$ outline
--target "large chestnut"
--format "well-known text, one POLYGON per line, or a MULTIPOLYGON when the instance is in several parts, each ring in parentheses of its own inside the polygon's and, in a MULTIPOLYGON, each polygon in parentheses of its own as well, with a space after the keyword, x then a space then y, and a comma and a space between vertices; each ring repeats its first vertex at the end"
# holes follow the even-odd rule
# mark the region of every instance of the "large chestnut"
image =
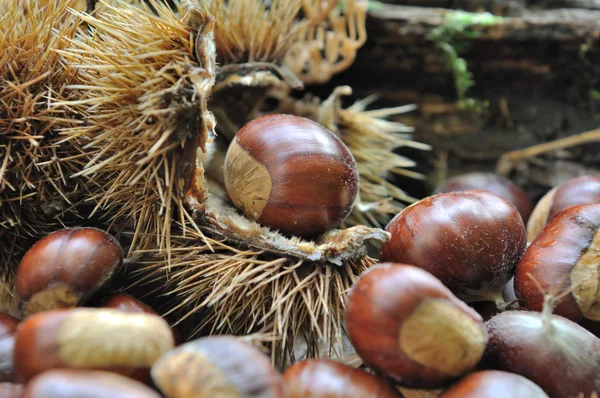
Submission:
POLYGON ((231 143, 225 159, 224 176, 227 192, 235 206, 247 217, 285 234, 308 238, 318 235, 336 227, 347 217, 351 210, 358 192, 359 176, 356 163, 347 146, 329 130, 314 121, 293 115, 278 114, 264 116, 249 122, 237 134, 231 143))
POLYGON ((528 241, 532 242, 551 219, 557 214, 571 207, 584 204, 600 203, 600 176, 587 175, 574 178, 567 181, 549 191, 537 204, 527 224, 527 229, 528 241))
POLYGON ((98 371, 72 370, 50 370, 35 377, 26 385, 22 398, 161 398, 159 394, 147 386, 141 383, 113 373, 98 371))
POLYGON ((502 291, 513 275, 516 266, 526 248, 525 228, 522 219, 514 205, 494 194, 484 191, 462 191, 434 195, 407 207, 394 217, 387 227, 387 231, 391 233, 391 239, 383 244, 381 250, 381 260, 415 265, 431 273, 442 281, 453 293, 466 302, 491 301, 503 304, 502 291))
POLYGON ((40 240, 29 249, 20 263, 17 272, 15 284, 15 293, 20 309, 25 316, 47 310, 74 307, 84 302, 109 280, 122 263, 123 251, 116 239, 102 230, 87 227, 85 228, 68 228, 57 231, 40 240))
POLYGON ((317 359, 299 361, 285 370, 284 377, 288 398, 361 398, 365 397, 378 398, 402 398, 401 394, 382 379, 359 369, 330 360, 317 359))
POLYGON ((18 325, 18 320, 6 314, 0 314, 0 382, 12 382, 15 380, 14 361, 13 356, 14 358, 15 333, 18 325))
POLYGON ((593 392, 600 391, 600 340, 581 326, 567 319, 557 315, 552 315, 550 306, 546 304, 543 313, 530 311, 508 311, 498 314, 486 323, 489 339, 481 366, 486 369, 495 369, 518 374, 532 381, 540 387, 552 398, 568 398, 577 397, 580 392, 589 398, 593 392))
POLYGON ((495 194, 505 199, 514 205, 518 210, 525 224, 526 223, 534 206, 532 201, 528 194, 520 187, 507 178, 491 172, 472 172, 453 177, 445 181, 434 190, 433 194, 470 190, 484 190, 495 194))
POLYGON ((120 371, 128 375, 134 369, 151 367, 157 359, 174 347, 173 335, 169 326, 161 317, 142 313, 127 313, 114 309, 76 308, 78 309, 48 311, 30 316, 19 324, 15 338, 15 366, 18 382, 25 382, 37 375, 50 369, 82 369, 120 371))
POLYGON ((543 398, 549 398, 547 394, 537 385, 523 376, 507 372, 494 370, 488 370, 473 373, 465 377, 442 393, 439 398, 543 398))
POLYGON ((483 354, 487 339, 481 316, 451 293, 437 278, 420 268, 408 265, 385 263, 369 269, 359 277, 349 294, 346 309, 346 323, 349 338, 361 358, 372 367, 386 374, 403 386, 422 388, 437 388, 461 376, 474 368, 483 354))
POLYGON ((268 398, 276 398, 285 397, 285 388, 282 376, 274 369, 268 357, 251 345, 233 336, 214 336, 201 338, 181 345, 162 356, 152 367, 152 376, 154 383, 167 398, 209 397, 268 398))
POLYGON ((557 295, 570 290, 557 304, 554 312, 576 322, 586 319, 595 322, 600 321, 600 275, 598 271, 600 264, 600 203, 571 207, 555 216, 531 244, 516 268, 514 284, 515 292, 521 306, 529 310, 542 311, 545 292, 557 295))

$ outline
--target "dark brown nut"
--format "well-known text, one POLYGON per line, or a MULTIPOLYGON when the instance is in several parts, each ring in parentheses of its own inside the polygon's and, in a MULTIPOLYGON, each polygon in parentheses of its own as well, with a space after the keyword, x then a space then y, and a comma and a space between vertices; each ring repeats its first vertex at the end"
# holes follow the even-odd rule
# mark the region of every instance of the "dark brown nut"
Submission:
POLYGON ((282 376, 274 369, 267 356, 252 346, 232 336, 216 336, 202 338, 186 343, 167 353, 155 363, 152 369, 152 377, 155 384, 167 398, 221 397, 226 398, 278 398, 285 397, 285 390, 282 376))
POLYGON ((14 357, 15 334, 18 324, 18 320, 6 314, 0 314, 0 382, 15 382, 14 357))
POLYGON ((40 240, 28 250, 18 267, 15 284, 15 293, 20 309, 25 316, 38 312, 55 309, 75 307, 83 303, 110 279, 122 263, 123 253, 121 246, 112 236, 103 231, 93 228, 66 228, 53 233, 40 240))
POLYGON ((526 378, 516 374, 500 371, 489 370, 473 373, 467 376, 442 393, 439 398, 545 398, 549 398, 547 394, 538 386, 534 383, 526 378))

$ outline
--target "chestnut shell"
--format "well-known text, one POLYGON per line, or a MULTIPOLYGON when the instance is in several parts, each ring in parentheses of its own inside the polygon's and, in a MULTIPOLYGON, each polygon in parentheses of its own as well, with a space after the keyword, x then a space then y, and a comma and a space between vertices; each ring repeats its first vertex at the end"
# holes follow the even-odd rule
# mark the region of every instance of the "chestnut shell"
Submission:
POLYGON ((439 398, 540 398, 549 398, 547 394, 538 386, 527 378, 516 374, 503 371, 490 370, 473 373, 465 377, 443 392, 439 398))
POLYGON ((492 300, 500 301, 503 289, 513 275, 515 268, 526 248, 525 228, 522 219, 514 205, 494 194, 484 191, 472 190, 439 194, 424 199, 406 208, 391 220, 386 229, 393 237, 381 246, 381 260, 385 262, 395 262, 415 265, 426 270, 438 278, 457 296, 467 302, 492 300))
POLYGON ((309 119, 293 115, 279 114, 260 117, 248 123, 240 129, 229 148, 225 162, 225 184, 229 195, 236 207, 248 217, 285 234, 309 238, 325 232, 338 226, 349 215, 358 192, 359 175, 356 162, 347 146, 334 134, 323 126, 309 119), (259 180, 260 184, 248 189, 251 182, 259 180))

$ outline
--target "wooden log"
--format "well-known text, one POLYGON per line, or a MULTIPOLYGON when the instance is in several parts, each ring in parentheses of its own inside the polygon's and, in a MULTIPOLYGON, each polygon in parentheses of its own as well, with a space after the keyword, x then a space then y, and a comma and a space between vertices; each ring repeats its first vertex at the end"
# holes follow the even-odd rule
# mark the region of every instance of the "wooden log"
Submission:
MULTIPOLYGON (((352 68, 336 78, 331 84, 350 83, 358 97, 376 93, 391 104, 416 103, 419 110, 398 119, 417 128, 415 138, 434 146, 440 158, 444 158, 443 171, 433 173, 432 186, 447 173, 454 174, 469 168, 493 170, 499 157, 504 153, 594 129, 599 124, 595 118, 600 112, 600 102, 590 95, 593 90, 600 90, 600 11, 585 9, 550 9, 544 10, 524 9, 518 17, 506 17, 499 23, 489 26, 473 26, 478 36, 465 41, 470 45, 461 55, 466 61, 475 82, 467 96, 490 102, 486 109, 466 110, 458 108, 454 76, 449 67, 447 55, 429 37, 430 33, 444 24, 453 9, 385 4, 372 10, 368 22, 368 40, 352 68)), ((434 0, 422 0, 431 4, 434 0)))

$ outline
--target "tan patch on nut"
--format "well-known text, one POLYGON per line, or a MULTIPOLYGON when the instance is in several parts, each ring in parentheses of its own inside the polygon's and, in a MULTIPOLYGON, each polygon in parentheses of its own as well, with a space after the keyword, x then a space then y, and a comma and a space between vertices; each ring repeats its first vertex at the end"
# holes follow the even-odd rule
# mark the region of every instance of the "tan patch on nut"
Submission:
POLYGON ((184 350, 171 353, 162 358, 156 363, 152 369, 152 377, 155 383, 167 398, 188 398, 205 397, 238 398, 242 397, 239 393, 220 370, 204 356, 201 353, 184 350))
POLYGON ((577 286, 572 293, 580 309, 586 318, 591 319, 596 321, 600 321, 600 276, 599 272, 600 264, 600 229, 596 231, 588 248, 579 259, 571 271, 571 284, 577 286))
POLYGON ((487 340, 484 330, 468 315, 445 300, 426 300, 403 322, 399 337, 401 350, 412 360, 419 364, 451 376, 459 376, 475 367, 483 355, 487 340))
POLYGON ((244 215, 253 220, 257 220, 261 215, 270 195, 272 187, 272 183, 270 175, 266 167, 253 158, 248 152, 241 147, 235 138, 231 144, 228 150, 225 161, 224 174, 226 188, 229 196, 234 204, 244 215))
POLYGON ((75 368, 102 368, 122 366, 129 367, 150 367, 159 358, 174 347, 174 341, 172 333, 167 323, 158 316, 140 313, 127 313, 114 309, 77 309, 60 325, 57 335, 57 344, 59 356, 66 365, 75 368))
POLYGON ((55 309, 73 308, 77 306, 79 299, 78 294, 72 290, 68 285, 60 284, 37 293, 32 296, 23 309, 23 315, 28 316, 32 314, 55 309))
POLYGON ((538 202, 530 216, 527 225, 527 239, 530 244, 533 241, 545 227, 548 221, 548 217, 550 209, 552 205, 555 193, 558 187, 553 188, 553 189, 546 193, 544 197, 538 202))

